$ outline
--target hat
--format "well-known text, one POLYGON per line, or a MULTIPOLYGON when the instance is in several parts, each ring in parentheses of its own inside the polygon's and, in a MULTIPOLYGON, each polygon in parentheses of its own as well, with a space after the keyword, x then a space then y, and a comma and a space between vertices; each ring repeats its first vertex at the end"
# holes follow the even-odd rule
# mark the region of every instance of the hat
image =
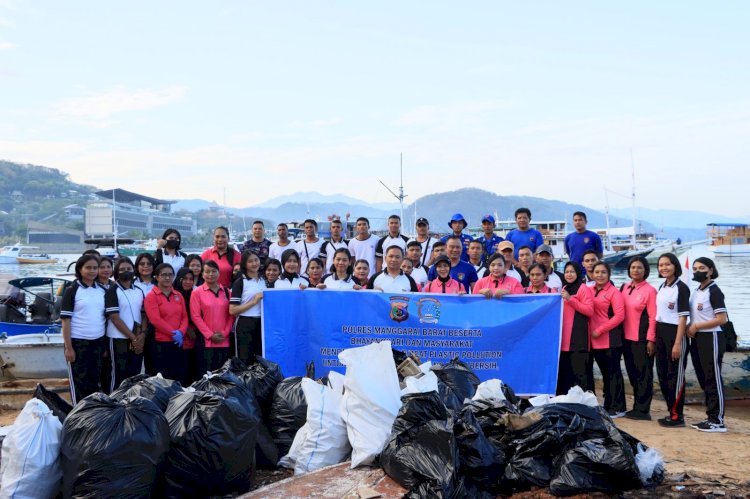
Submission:
POLYGON ((438 264, 444 262, 451 266, 451 263, 450 258, 444 255, 441 255, 435 259, 435 260, 432 266, 436 268, 438 264))
POLYGON ((464 228, 468 225, 466 221, 461 213, 454 213, 449 222, 449 227, 451 227, 453 222, 459 221, 463 222, 463 228, 464 228))
POLYGON ((497 247, 497 251, 500 252, 505 249, 515 250, 514 249, 514 244, 510 241, 506 240, 499 243, 498 243, 497 247))
POLYGON ((543 244, 536 248, 534 255, 537 255, 543 252, 546 252, 552 255, 554 254, 552 249, 549 245, 545 244, 543 244))
POLYGON ((490 215, 491 214, 485 214, 481 220, 481 223, 484 223, 485 221, 490 222, 494 225, 495 224, 495 220, 494 216, 490 215))
POLYGON ((429 223, 427 219, 422 217, 421 217, 417 219, 415 225, 418 225, 423 224, 429 226, 429 223))

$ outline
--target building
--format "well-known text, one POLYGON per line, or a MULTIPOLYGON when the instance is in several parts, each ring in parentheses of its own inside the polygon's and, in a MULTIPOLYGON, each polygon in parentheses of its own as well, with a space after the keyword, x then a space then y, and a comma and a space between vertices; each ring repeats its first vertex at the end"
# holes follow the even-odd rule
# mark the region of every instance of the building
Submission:
POLYGON ((63 228, 32 221, 28 221, 27 244, 40 247, 43 251, 56 253, 77 252, 82 251, 85 247, 83 242, 84 238, 83 232, 79 230, 63 228))
POLYGON ((139 234, 144 234, 150 237, 160 236, 166 228, 175 228, 184 236, 191 235, 197 231, 197 222, 193 217, 181 216, 171 213, 171 207, 176 201, 156 199, 120 189, 113 189, 94 193, 102 199, 89 202, 86 207, 85 222, 85 233, 90 237, 111 237, 116 231, 118 237, 139 234))
POLYGON ((76 204, 72 204, 64 207, 63 209, 65 214, 68 219, 75 220, 83 220, 85 215, 85 208, 80 206, 76 204))

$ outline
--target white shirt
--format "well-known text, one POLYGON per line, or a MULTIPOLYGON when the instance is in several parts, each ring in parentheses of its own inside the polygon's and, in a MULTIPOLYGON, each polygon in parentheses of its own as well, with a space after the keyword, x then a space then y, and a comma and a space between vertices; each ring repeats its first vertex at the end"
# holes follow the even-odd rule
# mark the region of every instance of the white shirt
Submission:
POLYGON ((387 235, 378 240, 378 242, 376 245, 375 253, 376 257, 383 258, 387 251, 391 246, 396 246, 400 247, 403 251, 405 256, 406 252, 406 245, 408 240, 409 239, 399 233, 396 237, 394 237, 387 235))
MULTIPOLYGON (((256 293, 261 292, 267 289, 266 282, 264 278, 254 279, 244 277, 236 280, 232 287, 232 295, 230 301, 230 305, 240 305, 248 302, 254 297, 256 293)), ((261 317, 261 304, 259 302, 238 315, 246 317, 261 317)))
POLYGON ((415 267, 412 269, 411 276, 414 281, 422 288, 428 281, 427 271, 426 268, 420 265, 419 267, 415 267))
POLYGON ((288 249, 296 249, 296 244, 293 240, 289 240, 286 246, 282 246, 277 242, 272 243, 269 249, 269 257, 274 259, 281 260, 281 256, 284 251, 288 249))
POLYGON ((300 272, 303 276, 306 275, 306 270, 308 263, 310 260, 319 256, 321 247, 325 241, 321 237, 315 242, 307 242, 304 238, 296 243, 296 249, 300 256, 300 272))
POLYGON ((296 277, 291 281, 280 276, 274 283, 274 289, 293 289, 300 290, 300 285, 309 286, 309 281, 303 277, 296 277))
POLYGON ((72 339, 95 340, 105 335, 105 316, 104 289, 95 283, 91 287, 77 281, 72 285, 66 289, 62 302, 61 318, 70 320, 70 335, 72 339))
POLYGON ((332 273, 331 267, 333 263, 333 259, 336 251, 341 248, 348 248, 348 241, 342 238, 341 241, 337 242, 330 240, 325 241, 321 248, 320 256, 324 263, 324 274, 332 273))
POLYGON ((422 248, 421 264, 427 267, 427 264, 430 260, 434 244, 440 239, 428 236, 427 240, 421 242, 414 238, 411 239, 407 242, 415 241, 419 242, 422 248))
POLYGON ((372 289, 379 288, 386 292, 391 293, 416 292, 416 282, 402 271, 394 277, 389 274, 386 269, 374 275, 370 280, 368 287, 372 289))
MULTIPOLYGON (((144 298, 143 292, 139 288, 131 287, 126 289, 116 284, 107 293, 116 293, 117 305, 117 312, 119 317, 131 332, 136 323, 140 324, 144 298)), ((119 331, 112 321, 107 321, 107 326, 106 333, 107 337, 118 339, 126 339, 127 337, 119 331)), ((108 307, 107 313, 116 312, 108 307)))
MULTIPOLYGON (((520 282, 522 282, 522 277, 520 273, 514 268, 510 268, 506 271, 506 275, 514 278, 520 282)), ((481 279, 483 277, 481 276, 477 276, 481 279)))
POLYGON ((562 289, 562 282, 559 276, 554 272, 552 272, 548 277, 546 281, 545 282, 548 287, 560 290, 562 289))
POLYGON ((174 255, 170 255, 163 251, 162 254, 162 259, 163 263, 167 263, 171 265, 175 274, 182 268, 184 267, 185 262, 185 258, 178 252, 174 255))
POLYGON ((326 276, 322 283, 325 284, 327 290, 353 290, 353 287, 357 284, 351 276, 346 279, 339 279, 335 273, 326 276))
POLYGON ((378 240, 376 236, 370 235, 368 239, 362 240, 357 239, 356 237, 350 240, 348 244, 349 250, 354 260, 365 259, 369 264, 369 273, 368 278, 375 274, 375 250, 378 240))

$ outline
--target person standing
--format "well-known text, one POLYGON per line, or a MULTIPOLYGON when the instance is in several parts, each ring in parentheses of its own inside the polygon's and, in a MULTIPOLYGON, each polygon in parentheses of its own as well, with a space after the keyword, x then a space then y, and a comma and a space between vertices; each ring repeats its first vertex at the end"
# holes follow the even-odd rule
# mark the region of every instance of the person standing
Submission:
POLYGON ((436 261, 433 266, 435 268, 436 278, 430 281, 421 291, 427 293, 452 294, 466 294, 465 288, 457 281, 450 277, 451 261, 447 256, 441 256, 436 261))
POLYGON ((638 420, 651 420, 650 409, 653 392, 653 369, 656 335, 656 289, 646 281, 650 272, 650 267, 644 256, 635 256, 628 261, 628 275, 631 279, 630 283, 623 284, 621 291, 625 310, 623 352, 626 369, 634 397, 633 409, 627 412, 625 417, 638 420))
POLYGON ((489 275, 478 280, 473 289, 473 294, 481 294, 488 298, 497 298, 499 299, 508 294, 524 294, 524 290, 519 281, 513 277, 506 275, 506 262, 504 257, 499 251, 489 256, 487 262, 489 275))
POLYGON ((356 221, 355 228, 356 232, 356 236, 349 241, 348 248, 352 256, 356 260, 366 260, 369 267, 369 274, 368 278, 375 273, 375 250, 378 240, 376 236, 369 234, 370 224, 368 219, 364 217, 359 217, 356 221))
POLYGON ((191 254, 186 257, 185 267, 189 269, 193 273, 195 286, 199 286, 203 283, 202 276, 202 268, 203 262, 200 255, 195 254, 191 254))
POLYGON ((582 264, 585 272, 584 281, 587 286, 591 287, 595 286, 595 282, 593 278, 593 266, 601 260, 595 250, 586 250, 583 255, 582 260, 582 264))
POLYGON ((156 267, 157 285, 145 296, 144 305, 149 322, 154 326, 155 334, 153 365, 155 371, 162 374, 164 378, 181 381, 184 377, 186 364, 182 348, 184 339, 188 326, 188 319, 186 305, 181 294, 174 291, 173 286, 175 275, 171 264, 163 263, 156 267))
POLYGON ((367 289, 371 289, 391 293, 414 292, 418 291, 415 281, 401 270, 401 266, 404 256, 403 249, 397 245, 392 245, 386 251, 385 258, 386 268, 372 276, 368 282, 367 289))
POLYGON ((223 226, 219 226, 214 229, 213 236, 214 242, 213 246, 202 253, 201 258, 203 265, 201 272, 202 278, 205 265, 208 261, 214 261, 217 265, 219 269, 219 273, 218 284, 226 288, 230 287, 232 282, 231 278, 235 263, 240 261, 241 255, 239 251, 229 245, 229 230, 223 226))
POLYGON ((229 313, 230 295, 229 290, 219 283, 219 272, 218 264, 213 261, 205 261, 203 272, 204 284, 193 290, 191 297, 190 310, 192 320, 199 334, 203 335, 204 346, 202 359, 199 359, 199 373, 216 370, 226 361, 229 355, 229 337, 235 318, 229 313))
MULTIPOLYGON (((510 266, 520 277, 519 280, 525 288, 529 284, 528 273, 530 267, 534 262, 533 252, 529 246, 523 246, 518 249, 518 259, 517 264, 510 266)), ((514 252, 511 245, 511 251, 509 255, 503 253, 506 257, 506 261, 511 260, 511 262, 514 252)), ((503 243, 513 244, 509 242, 505 241, 497 247, 501 247, 503 243)))
POLYGON ((543 244, 538 246, 535 252, 535 259, 537 263, 542 263, 547 270, 546 282, 548 286, 555 289, 561 289, 563 284, 564 278, 562 274, 554 269, 554 260, 552 248, 549 245, 543 244))
POLYGON ((236 318, 233 329, 230 344, 230 352, 248 365, 254 362, 256 356, 263 356, 261 325, 261 304, 263 293, 267 288, 265 280, 261 275, 260 259, 256 254, 246 250, 242 253, 241 268, 244 274, 233 283, 229 308, 229 313, 236 318))
POLYGON ((100 257, 99 262, 99 269, 97 279, 97 284, 106 292, 110 287, 113 283, 112 279, 113 271, 113 261, 111 258, 104 256, 106 257, 100 257))
POLYGON ((61 317, 65 359, 68 365, 71 400, 74 405, 87 396, 100 390, 102 358, 104 348, 103 339, 105 332, 105 308, 104 291, 97 283, 99 258, 91 254, 79 257, 75 265, 76 281, 66 289, 62 299, 61 317))
POLYGON ((309 282, 306 278, 299 275, 300 267, 300 257, 296 250, 292 249, 287 249, 282 255, 281 263, 283 271, 280 277, 274 284, 274 289, 305 289, 309 286, 309 282))
POLYGON ((588 250, 594 250, 600 259, 603 253, 603 248, 600 236, 594 232, 586 229, 587 221, 587 217, 585 213, 581 211, 576 211, 573 215, 573 223, 575 231, 567 235, 564 240, 564 245, 565 251, 570 260, 582 264, 584 252, 588 250))
POLYGON ((564 267, 564 284, 560 294, 563 300, 563 317, 562 336, 557 387, 556 395, 565 395, 573 386, 579 386, 586 392, 594 389, 592 366, 590 362, 590 339, 589 320, 593 313, 593 293, 583 282, 583 274, 581 266, 576 262, 570 261, 564 267))
POLYGON ((181 234, 177 229, 169 228, 164 231, 162 236, 157 242, 157 248, 154 254, 155 267, 162 263, 169 263, 172 267, 176 275, 179 269, 186 265, 186 260, 187 256, 184 252, 180 251, 181 243, 181 234))
POLYGON ((485 258, 487 258, 497 251, 497 245, 505 240, 501 237, 496 235, 494 232, 496 222, 494 216, 487 214, 482 217, 481 223, 484 234, 475 240, 478 241, 483 245, 485 258))
MULTIPOLYGON (((156 286, 156 280, 154 276, 155 268, 155 259, 150 253, 141 253, 136 257, 135 264, 135 269, 136 277, 132 286, 141 290, 143 294, 145 303, 145 298, 156 286)), ((144 321, 146 328, 143 351, 143 357, 145 372, 150 375, 157 375, 154 365, 155 349, 155 330, 153 324, 150 324, 148 320, 144 321)))
POLYGON ((271 241, 265 238, 265 230, 264 223, 259 220, 255 220, 252 225, 252 237, 243 244, 242 251, 250 251, 258 256, 260 260, 261 268, 263 268, 269 257, 271 241))
MULTIPOLYGON (((464 289, 467 294, 471 292, 475 283, 478 281, 478 276, 473 266, 465 261, 461 260, 461 256, 463 247, 461 238, 457 236, 450 236, 445 244, 447 251, 447 255, 451 264, 450 276, 464 286, 464 289)), ((437 276, 434 264, 428 273, 428 280, 434 280, 437 276)))
POLYGON ((277 227, 278 241, 272 243, 269 249, 269 258, 280 261, 282 252, 288 249, 296 247, 294 241, 290 240, 288 236, 288 225, 285 223, 280 223, 277 227))
POLYGON ((468 226, 467 222, 461 213, 455 213, 451 218, 448 224, 452 231, 450 235, 445 236, 441 238, 441 241, 447 244, 449 239, 456 238, 460 241, 462 248, 460 258, 463 262, 468 262, 468 248, 469 242, 473 240, 471 236, 462 232, 468 226))
POLYGON ((340 219, 333 219, 330 223, 330 229, 331 235, 330 239, 324 242, 321 249, 319 257, 324 264, 324 275, 333 272, 333 256, 338 249, 344 248, 348 249, 348 242, 342 235, 343 226, 340 219))
POLYGON ((727 321, 727 310, 722 292, 714 281, 720 275, 712 259, 700 257, 693 262, 693 280, 700 284, 690 297, 690 324, 686 333, 691 339, 691 357, 699 383, 705 394, 707 419, 691 426, 703 432, 727 432, 724 420, 724 392, 721 368, 726 345, 726 340, 721 328, 727 321))
MULTIPOLYGON (((439 240, 429 235, 429 221, 425 218, 421 217, 416 220, 415 226, 416 230, 416 236, 408 241, 410 242, 415 241, 419 243, 422 249, 421 254, 421 260, 418 265, 428 269, 433 263, 432 252, 434 244, 439 240)), ((413 262, 416 268, 417 263, 413 262)))
POLYGON ((361 287, 366 289, 369 280, 370 270, 368 261, 364 259, 360 259, 355 261, 354 265, 353 278, 361 287))
POLYGON ((385 253, 389 247, 394 245, 399 246, 405 255, 406 249, 406 245, 409 239, 405 236, 401 234, 401 220, 399 216, 394 214, 388 217, 388 234, 378 240, 375 250, 376 268, 376 272, 380 272, 383 267, 383 258, 385 253))
POLYGON ((623 300, 621 293, 611 282, 611 270, 608 264, 599 261, 593 268, 593 277, 596 283, 592 290, 594 294, 594 312, 589 322, 589 328, 591 332, 592 356, 602 373, 603 383, 604 408, 612 418, 618 418, 624 416, 626 407, 625 403, 624 382, 621 369, 623 334, 622 323, 625 316, 623 300))
POLYGON ((266 283, 267 288, 274 288, 274 284, 278 279, 282 271, 281 261, 274 258, 270 258, 267 262, 264 271, 264 275, 266 283))
POLYGON ((658 423, 665 427, 685 427, 683 412, 685 391, 685 371, 687 362, 688 342, 686 334, 687 321, 690 316, 690 291, 687 285, 679 279, 683 271, 677 256, 672 253, 665 253, 658 258, 658 273, 665 280, 658 288, 656 300, 656 368, 661 391, 669 412, 668 416, 659 419, 658 423))
MULTIPOLYGON (((297 252, 300 257, 300 269, 301 269, 306 271, 308 263, 314 258, 318 258, 322 246, 324 242, 317 234, 318 225, 316 221, 312 219, 308 219, 304 221, 305 237, 296 243, 296 248, 297 252)), ((306 278, 306 272, 301 275, 306 278)))
POLYGON ((323 289, 336 290, 358 290, 363 288, 353 276, 352 258, 347 248, 338 248, 332 257, 333 262, 332 266, 333 272, 325 278, 323 285, 323 289))
POLYGON ((407 244, 406 259, 410 260, 412 264, 411 276, 418 285, 420 289, 428 282, 427 274, 429 269, 428 269, 421 264, 422 260, 422 244, 415 240, 410 240, 407 244))
POLYGON ((195 326, 191 319, 190 308, 190 301, 195 284, 195 278, 193 273, 188 268, 184 267, 177 272, 173 285, 174 290, 182 295, 185 303, 188 320, 188 327, 183 338, 183 355, 185 358, 185 363, 184 378, 180 381, 185 388, 203 376, 199 371, 198 360, 199 356, 202 357, 204 344, 202 336, 198 334, 195 326))
POLYGON ((558 288, 550 288, 545 280, 547 273, 547 268, 542 264, 537 262, 531 265, 529 269, 529 285, 525 291, 526 294, 553 293, 558 293, 558 288))
MULTIPOLYGON (((518 227, 507 233, 505 239, 513 243, 516 249, 527 245, 535 254, 537 248, 544 243, 544 237, 537 229, 530 228, 531 212, 528 208, 518 208, 514 214, 517 226, 518 227)), ((518 259, 518 250, 516 250, 515 258, 518 259)))
POLYGON ((474 240, 469 243, 468 256, 469 257, 468 261, 474 268, 479 278, 484 277, 487 270, 484 262, 487 255, 484 252, 484 246, 479 240, 474 240))

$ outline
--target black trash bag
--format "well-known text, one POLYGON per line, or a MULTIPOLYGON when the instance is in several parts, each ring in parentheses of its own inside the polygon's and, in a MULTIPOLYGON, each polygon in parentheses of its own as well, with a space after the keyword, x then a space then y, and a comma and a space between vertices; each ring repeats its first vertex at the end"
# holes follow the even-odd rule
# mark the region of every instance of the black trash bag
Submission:
POLYGON ((63 424, 67 416, 72 411, 73 406, 56 393, 47 389, 41 384, 37 384, 33 394, 33 397, 38 399, 45 403, 52 412, 63 424))
POLYGON ((160 497, 201 497, 218 496, 248 491, 251 485, 254 462, 254 453, 260 420, 258 412, 248 403, 232 396, 228 397, 203 391, 180 393, 171 399, 165 415, 169 424, 171 443, 165 466, 163 490, 160 497))
POLYGON ((507 400, 493 399, 487 400, 470 400, 465 403, 462 411, 471 411, 478 421, 485 436, 498 448, 504 448, 502 441, 506 432, 504 417, 509 414, 519 414, 518 409, 507 400))
POLYGON ((445 364, 439 364, 432 366, 431 370, 435 373, 439 380, 438 387, 440 396, 447 408, 452 412, 460 411, 463 406, 465 399, 473 397, 480 382, 479 378, 476 375, 465 363, 456 358, 445 364))
POLYGON ((276 387, 270 414, 270 429, 280 457, 287 455, 297 431, 306 423, 307 403, 301 387, 302 377, 296 376, 284 379, 276 387))
POLYGON ((142 397, 120 400, 115 400, 101 393, 96 393, 82 399, 68 415, 63 426, 61 442, 61 460, 63 471, 63 496, 81 498, 124 497, 151 497, 157 477, 168 452, 170 443, 169 427, 163 412, 152 402, 142 397))
POLYGON ((266 420, 269 416, 275 388, 284 379, 279 365, 273 362, 267 360, 257 355, 254 360, 250 365, 246 365, 239 359, 235 357, 228 359, 220 369, 213 372, 218 373, 227 371, 231 372, 241 379, 245 384, 253 393, 266 420))
POLYGON ((122 400, 126 398, 139 396, 152 401, 163 411, 165 411, 171 397, 176 394, 182 392, 183 388, 179 381, 166 379, 160 376, 150 376, 146 374, 140 374, 123 380, 118 389, 113 392, 110 396, 117 400, 122 400))
POLYGON ((462 481, 458 479, 459 456, 456 440, 453 434, 453 421, 444 404, 437 393, 433 392, 406 395, 401 398, 403 404, 394 422, 390 438, 380 456, 380 463, 385 472, 398 483, 411 491, 407 497, 460 497, 463 493, 462 481))
POLYGON ((453 430, 459 453, 459 475, 464 477, 466 487, 474 487, 481 491, 499 493, 505 466, 505 454, 499 447, 495 445, 485 436, 481 426, 474 414, 469 408, 464 408, 459 417, 454 423, 453 430))

